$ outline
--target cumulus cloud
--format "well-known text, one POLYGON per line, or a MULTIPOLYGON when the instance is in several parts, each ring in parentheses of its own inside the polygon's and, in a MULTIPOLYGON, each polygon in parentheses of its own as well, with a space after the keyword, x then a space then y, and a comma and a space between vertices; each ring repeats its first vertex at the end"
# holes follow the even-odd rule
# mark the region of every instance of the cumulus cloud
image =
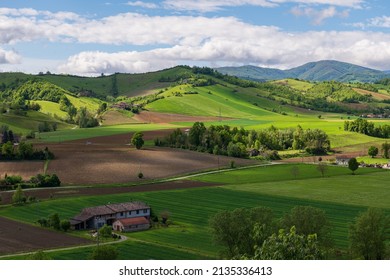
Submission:
POLYGON ((154 3, 139 1, 130 1, 126 3, 126 4, 130 6, 146 8, 150 9, 154 9, 158 8, 158 5, 154 3))
MULTIPOLYGON (((173 66, 179 64, 195 64, 199 62, 205 65, 251 64, 283 68, 294 67, 310 61, 326 59, 335 59, 381 69, 388 68, 385 62, 390 60, 390 33, 355 31, 348 32, 334 31, 297 32, 290 33, 274 26, 264 26, 247 23, 233 17, 177 16, 151 16, 134 13, 124 13, 102 18, 87 18, 71 13, 56 13, 32 10, 0 9, 0 44, 8 44, 46 39, 55 42, 64 42, 115 45, 120 45, 122 50, 130 50, 115 53, 94 51, 81 52, 70 57, 59 66, 58 71, 77 74, 95 74, 115 72, 145 72, 173 66), (134 51, 134 45, 141 46, 139 51, 134 51)), ((16 53, 1 51, 2 62, 16 63, 21 59, 16 53)), ((325 12, 322 20, 339 12, 335 9, 325 12)), ((101 46, 95 45, 97 51, 101 46)))
POLYGON ((97 74, 103 72, 144 72, 157 70, 175 65, 192 62, 196 63, 201 61, 209 64, 216 63, 225 65, 240 64, 253 64, 261 66, 269 66, 281 68, 288 68, 297 66, 310 61, 329 59, 340 60, 380 69, 388 67, 386 63, 390 58, 390 35, 381 33, 349 32, 308 32, 291 34, 286 32, 259 27, 260 28, 247 33, 240 39, 230 40, 226 38, 211 38, 198 45, 189 46, 177 45, 171 47, 154 49, 149 51, 108 53, 104 52, 83 52, 71 57, 59 68, 60 72, 75 72, 83 74, 97 74))
POLYGON ((226 7, 235 7, 249 5, 253 6, 266 7, 273 7, 278 6, 285 3, 295 3, 309 5, 327 5, 347 7, 351 8, 360 9, 365 1, 363 0, 199 0, 195 1, 191 0, 183 0, 179 1, 175 0, 166 0, 163 2, 165 7, 171 9, 186 11, 211 12, 220 10, 226 7))
POLYGON ((0 64, 17 64, 21 62, 21 58, 19 54, 13 51, 8 51, 1 49, 0 50, 0 64))
POLYGON ((305 16, 311 18, 314 25, 319 25, 323 23, 323 21, 329 18, 336 17, 344 17, 342 18, 348 17, 350 11, 346 10, 345 10, 341 12, 337 11, 337 10, 334 6, 330 6, 330 7, 324 9, 318 10, 308 7, 293 7, 290 12, 294 15, 298 17, 299 16, 305 16))

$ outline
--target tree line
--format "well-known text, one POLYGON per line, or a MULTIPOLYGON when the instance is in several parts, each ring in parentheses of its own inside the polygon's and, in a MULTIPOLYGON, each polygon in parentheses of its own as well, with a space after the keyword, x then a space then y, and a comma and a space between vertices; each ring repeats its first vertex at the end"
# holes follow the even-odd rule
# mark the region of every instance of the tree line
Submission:
POLYGON ((19 142, 17 137, 12 130, 9 130, 7 126, 1 126, 0 129, 1 138, 0 147, 0 160, 45 160, 54 159, 54 154, 46 147, 42 150, 34 149, 32 144, 23 141, 19 142))
POLYGON ((390 138, 390 125, 386 124, 379 126, 375 126, 375 124, 364 119, 360 118, 357 119, 353 121, 345 121, 344 124, 344 131, 347 131, 356 132, 370 136, 381 138, 390 138))
MULTIPOLYGON (((23 180, 22 176, 14 175, 10 175, 4 174, 4 178, 0 178, 0 190, 11 190, 21 188, 32 188, 53 187, 57 187, 61 185, 61 182, 59 178, 56 174, 37 174, 36 176, 32 176, 29 180, 23 180)), ((27 202, 24 198, 23 200, 18 200, 18 202, 27 202)))
POLYGON ((237 127, 232 128, 226 125, 220 125, 207 127, 201 122, 196 122, 187 133, 179 129, 174 130, 172 133, 163 139, 155 139, 155 146, 166 146, 178 148, 188 149, 211 153, 217 155, 225 155, 235 157, 244 158, 249 156, 248 149, 254 155, 260 155, 269 151, 284 150, 288 149, 305 150, 307 153, 315 155, 326 154, 330 149, 330 142, 328 136, 324 131, 317 129, 303 129, 299 126, 294 129, 278 129, 272 125, 270 128, 257 131, 253 130, 246 130, 243 128, 238 129, 237 127))

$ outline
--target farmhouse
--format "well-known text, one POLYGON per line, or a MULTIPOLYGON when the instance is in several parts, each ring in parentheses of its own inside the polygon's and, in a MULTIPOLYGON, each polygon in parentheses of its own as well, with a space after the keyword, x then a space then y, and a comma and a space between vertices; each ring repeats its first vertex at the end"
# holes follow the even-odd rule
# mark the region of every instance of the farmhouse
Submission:
POLYGON ((336 157, 336 164, 338 165, 342 165, 346 166, 348 165, 348 161, 352 158, 342 157, 336 157))
POLYGON ((147 224, 149 227, 150 213, 150 206, 149 206, 143 202, 135 201, 136 202, 131 202, 115 204, 110 204, 88 208, 84 208, 81 213, 70 220, 72 228, 77 230, 86 229, 98 229, 106 224, 112 226, 114 222, 123 220, 123 222, 117 224, 119 229, 126 230, 130 229, 135 230, 145 229, 147 224))

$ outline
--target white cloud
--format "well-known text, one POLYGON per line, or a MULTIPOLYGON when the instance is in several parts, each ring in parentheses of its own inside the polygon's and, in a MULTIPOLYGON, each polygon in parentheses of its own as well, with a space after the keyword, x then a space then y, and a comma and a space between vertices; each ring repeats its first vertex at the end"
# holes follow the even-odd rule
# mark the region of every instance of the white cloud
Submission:
POLYGON ((76 72, 80 74, 98 74, 102 72, 144 72, 157 70, 175 65, 192 62, 197 63, 205 63, 210 65, 215 63, 227 65, 238 64, 251 64, 284 68, 294 67, 310 61, 329 59, 339 60, 379 69, 386 69, 390 56, 390 35, 381 33, 351 32, 308 32, 292 34, 276 30, 271 31, 261 26, 251 31, 242 29, 244 35, 240 38, 230 39, 226 37, 212 38, 194 46, 176 45, 171 47, 155 49, 150 51, 109 53, 103 52, 83 52, 71 57, 59 68, 60 72, 76 72))
POLYGON ((17 64, 21 62, 21 56, 17 53, 14 51, 7 51, 0 48, 0 64, 17 64))
POLYGON ((348 17, 349 13, 347 9, 341 12, 338 12, 336 8, 334 6, 330 6, 330 7, 324 9, 318 10, 308 7, 293 7, 290 11, 293 15, 298 16, 305 16, 311 18, 314 25, 318 25, 322 24, 324 20, 329 18, 336 17, 344 17, 342 18, 348 17))
MULTIPOLYGON (((335 59, 375 68, 384 69, 388 68, 386 62, 390 61, 390 33, 354 31, 349 32, 335 31, 318 31, 289 33, 273 26, 263 26, 250 24, 233 17, 219 17, 209 18, 201 16, 150 16, 133 13, 125 13, 103 18, 85 18, 73 13, 53 13, 42 11, 9 9, 9 10, 0 9, 0 44, 48 40, 55 42, 71 42, 75 44, 92 43, 111 45, 121 45, 121 49, 130 50, 115 53, 94 51, 81 52, 70 57, 58 67, 58 71, 77 74, 96 74, 114 72, 143 72, 157 70, 179 64, 198 63, 205 65, 252 64, 285 68, 297 66, 306 62, 325 59, 335 59), (133 51, 134 45, 145 46, 146 51, 133 51)), ((15 52, 0 51, 3 62, 16 63, 21 59, 15 52)), ((323 19, 337 13, 334 9, 324 13, 323 19)))
POLYGON ((381 17, 377 17, 370 19, 368 24, 366 25, 373 27, 377 27, 390 28, 390 16, 383 16, 381 17))
POLYGON ((130 6, 146 8, 150 9, 154 9, 158 8, 158 5, 154 3, 139 1, 130 1, 126 3, 126 4, 130 6))
POLYGON ((328 5, 346 7, 357 9, 361 8, 365 1, 366 0, 196 0, 198 1, 190 0, 183 0, 179 1, 175 0, 166 0, 163 2, 166 8, 185 11, 189 11, 210 12, 220 10, 226 7, 235 7, 249 5, 253 6, 266 7, 274 7, 286 3, 295 3, 309 5, 328 5))

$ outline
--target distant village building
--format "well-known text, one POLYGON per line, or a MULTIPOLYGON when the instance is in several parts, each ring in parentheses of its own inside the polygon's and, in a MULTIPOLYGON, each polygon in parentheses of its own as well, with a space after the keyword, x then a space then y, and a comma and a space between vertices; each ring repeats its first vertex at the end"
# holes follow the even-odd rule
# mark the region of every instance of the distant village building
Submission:
POLYGON ((110 204, 94 207, 84 208, 81 213, 70 220, 72 228, 77 230, 88 229, 98 229, 105 225, 113 226, 115 222, 118 229, 122 231, 130 231, 147 229, 150 225, 150 218, 151 208, 143 202, 135 201, 136 202, 131 202, 115 204, 110 204))
POLYGON ((338 165, 342 165, 347 166, 349 161, 352 158, 344 157, 336 157, 336 164, 338 165))

